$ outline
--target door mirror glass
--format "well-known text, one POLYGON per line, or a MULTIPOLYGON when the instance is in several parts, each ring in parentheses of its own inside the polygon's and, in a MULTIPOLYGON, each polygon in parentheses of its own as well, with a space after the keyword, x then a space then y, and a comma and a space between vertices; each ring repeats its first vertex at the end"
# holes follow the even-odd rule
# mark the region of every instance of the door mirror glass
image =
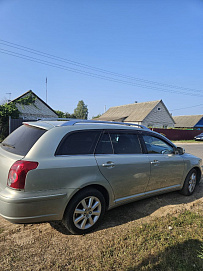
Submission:
POLYGON ((185 153, 185 149, 181 147, 177 147, 176 151, 177 151, 179 155, 183 155, 185 153))

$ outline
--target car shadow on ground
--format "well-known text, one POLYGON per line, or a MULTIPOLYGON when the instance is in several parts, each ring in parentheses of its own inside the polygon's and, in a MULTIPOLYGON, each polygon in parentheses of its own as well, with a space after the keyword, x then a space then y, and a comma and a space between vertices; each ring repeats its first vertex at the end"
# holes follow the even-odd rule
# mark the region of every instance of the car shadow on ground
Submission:
MULTIPOLYGON (((191 203, 199 199, 203 198, 203 178, 200 183, 197 187, 194 193, 190 196, 186 196, 182 195, 177 191, 155 196, 141 200, 126 204, 110 210, 105 213, 103 220, 99 227, 95 231, 101 230, 117 226, 122 225, 135 220, 138 220, 144 217, 151 215, 163 207, 167 206, 171 209, 171 206, 180 205, 184 208, 184 205, 191 203)), ((63 234, 68 235, 70 234, 61 222, 51 222, 50 225, 55 229, 63 234)), ((161 211, 159 211, 162 213, 156 215, 161 216, 165 214, 161 211)))
POLYGON ((200 253, 202 243, 198 240, 193 239, 189 239, 189 240, 182 242, 184 243, 179 243, 173 246, 170 246, 160 253, 156 255, 150 255, 145 259, 137 266, 132 264, 132 266, 125 270, 128 270, 126 271, 138 270, 142 270, 143 266, 145 266, 145 270, 147 271, 164 270, 188 270, 192 271, 203 270, 203 262, 198 256, 200 253), (191 251, 194 252, 194 251, 197 253, 191 253, 191 251))

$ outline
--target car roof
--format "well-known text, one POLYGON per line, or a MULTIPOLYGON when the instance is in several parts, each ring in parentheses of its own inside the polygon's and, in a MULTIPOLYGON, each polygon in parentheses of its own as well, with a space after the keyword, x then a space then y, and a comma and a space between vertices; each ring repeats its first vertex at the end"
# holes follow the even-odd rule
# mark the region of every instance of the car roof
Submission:
POLYGON ((152 131, 146 127, 145 126, 133 123, 116 122, 106 121, 90 120, 70 119, 42 119, 42 120, 30 122, 24 122, 23 124, 32 126, 48 130, 53 128, 56 127, 68 127, 77 125, 83 126, 83 129, 85 124, 85 129, 90 128, 107 128, 112 127, 115 129, 127 128, 138 129, 152 131))
POLYGON ((56 119, 44 119, 37 121, 29 122, 25 122, 22 124, 37 127, 43 129, 49 130, 51 129, 61 127, 65 128, 66 127, 74 127, 75 129, 76 125, 78 129, 102 129, 133 130, 141 130, 155 134, 166 141, 171 145, 175 146, 176 147, 169 139, 162 135, 156 132, 151 130, 145 126, 133 123, 115 122, 111 121, 107 121, 76 119, 63 119, 60 118, 56 119))

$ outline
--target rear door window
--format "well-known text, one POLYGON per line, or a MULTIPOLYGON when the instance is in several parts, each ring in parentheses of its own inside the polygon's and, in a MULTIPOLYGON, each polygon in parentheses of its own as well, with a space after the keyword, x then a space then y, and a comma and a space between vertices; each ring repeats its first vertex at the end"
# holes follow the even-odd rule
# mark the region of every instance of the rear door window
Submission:
POLYGON ((142 150, 140 142, 137 134, 132 133, 118 132, 119 133, 110 131, 109 133, 105 132, 102 136, 97 146, 96 150, 96 154, 141 154, 142 150))
POLYGON ((41 129, 40 128, 27 125, 23 125, 18 128, 5 139, 1 144, 2 148, 12 153, 25 156, 32 147, 37 141, 47 130, 41 129))
POLYGON ((141 146, 137 135, 136 134, 126 133, 110 133, 111 140, 113 145, 114 153, 115 154, 141 154, 142 152, 141 146))
POLYGON ((78 132, 73 132, 65 136, 64 138, 59 145, 58 149, 56 151, 56 155, 74 155, 89 154, 93 154, 96 144, 101 133, 101 131, 76 131, 78 132))

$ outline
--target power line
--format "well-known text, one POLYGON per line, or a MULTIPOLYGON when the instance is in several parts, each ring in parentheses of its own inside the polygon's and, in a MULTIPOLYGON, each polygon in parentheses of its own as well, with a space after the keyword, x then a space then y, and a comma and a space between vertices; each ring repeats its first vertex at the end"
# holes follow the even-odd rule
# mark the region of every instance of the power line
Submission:
POLYGON ((202 90, 200 90, 179 86, 168 84, 161 83, 156 81, 152 81, 144 79, 117 73, 103 69, 102 69, 71 60, 42 52, 28 47, 23 46, 10 42, 0 39, 0 44, 7 46, 8 46, 21 50, 34 54, 35 54, 48 58, 53 59, 58 61, 67 63, 73 65, 81 67, 87 69, 93 70, 99 72, 104 73, 118 77, 120 77, 144 83, 151 84, 167 88, 179 89, 188 91, 193 92, 203 92, 202 90))
POLYGON ((34 62, 61 69, 66 70, 77 73, 101 79, 110 81, 124 84, 133 86, 137 86, 143 88, 151 89, 169 93, 175 93, 185 95, 189 95, 194 96, 203 97, 203 95, 201 95, 195 92, 196 93, 191 93, 174 90, 171 89, 165 90, 156 86, 146 85, 140 84, 119 79, 105 76, 103 75, 98 74, 69 67, 59 64, 44 60, 29 56, 11 51, 3 49, 0 49, 2 53, 20 58, 34 62))
POLYGON ((196 107, 203 106, 203 104, 198 104, 200 105, 196 105, 188 107, 181 108, 170 110, 171 111, 175 111, 179 110, 192 108, 196 107))
POLYGON ((53 67, 58 68, 63 70, 67 70, 72 72, 77 73, 88 76, 101 79, 123 84, 127 85, 136 86, 143 88, 145 88, 160 91, 168 93, 178 93, 178 94, 194 96, 203 97, 203 95, 191 93, 184 92, 173 90, 166 90, 152 86, 143 85, 135 83, 122 80, 105 76, 84 71, 72 68, 66 67, 66 66, 51 62, 39 59, 21 54, 13 52, 8 50, 2 49, 0 47, 0 52, 5 54, 17 57, 23 59, 38 63, 53 67))

